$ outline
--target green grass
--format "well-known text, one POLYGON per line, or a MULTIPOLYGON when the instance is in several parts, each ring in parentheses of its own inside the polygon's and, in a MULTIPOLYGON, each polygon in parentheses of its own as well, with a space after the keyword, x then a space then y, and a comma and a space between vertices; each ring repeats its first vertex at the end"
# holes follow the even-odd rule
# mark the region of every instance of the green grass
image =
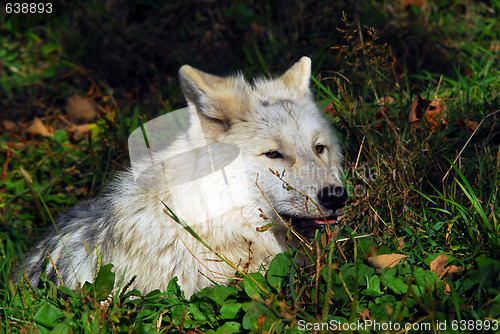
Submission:
MULTIPOLYGON (((141 124, 142 107, 121 106, 110 91, 95 100, 99 107, 100 117, 95 131, 87 136, 69 136, 65 130, 57 130, 54 137, 34 140, 18 150, 7 145, 14 140, 9 134, 0 134, 0 155, 5 157, 0 192, 0 329, 4 332, 77 332, 280 333, 321 332, 321 326, 369 321, 420 326, 420 332, 439 333, 438 325, 447 322, 447 333, 498 332, 500 312, 500 207, 498 201, 500 166, 499 130, 496 121, 500 115, 498 53, 484 47, 495 36, 495 18, 479 22, 477 30, 458 29, 467 43, 461 51, 468 56, 462 59, 454 75, 445 76, 424 71, 411 75, 390 61, 391 50, 381 44, 371 30, 361 29, 365 44, 360 44, 358 26, 345 24, 346 47, 336 49, 345 60, 340 71, 323 72, 314 78, 314 88, 322 107, 331 106, 328 116, 345 144, 346 167, 345 180, 351 194, 345 216, 329 243, 323 234, 317 236, 308 255, 314 263, 308 267, 295 264, 294 258, 307 248, 293 249, 274 258, 266 272, 244 273, 226 286, 207 287, 187 300, 173 278, 166 291, 154 291, 145 295, 114 275, 111 264, 102 263, 94 280, 72 291, 64 287, 57 287, 42 274, 37 286, 32 288, 27 281, 14 282, 8 278, 13 266, 51 222, 45 203, 53 216, 80 200, 98 195, 100 188, 124 162, 117 153, 124 150, 128 133, 141 124), (432 99, 441 98, 440 108, 446 107, 446 125, 434 127, 423 116, 420 122, 409 124, 409 112, 418 95, 422 98, 418 111, 423 113, 432 99), (374 255, 402 253, 407 257, 394 267, 377 271, 365 261, 374 255), (444 253, 448 265, 465 269, 459 273, 440 276, 431 269, 436 258, 444 253), (464 123, 465 118, 476 121, 479 126, 475 131, 464 123), (27 182, 20 169, 25 169, 34 183, 27 182), (111 290, 117 281, 120 288, 111 290)), ((33 82, 23 83, 14 74, 0 76, 0 85, 14 100, 21 96, 23 86, 33 95, 39 88, 37 80, 50 80, 55 74, 50 71, 55 53, 62 57, 57 47, 43 48, 32 35, 27 48, 35 50, 33 58, 26 52, 7 58, 8 65, 23 68, 33 82)), ((266 54, 254 44, 246 49, 248 63, 267 71, 270 67, 266 54)), ((47 102, 34 99, 31 103, 48 105, 48 116, 57 115, 57 103, 63 96, 47 102)), ((453 24, 453 16, 431 13, 431 18, 453 24)), ((11 41, 2 40, 9 45, 8 54, 19 51, 11 41)), ((163 109, 171 111, 170 100, 162 100, 163 109)), ((66 62, 67 67, 83 73, 79 66, 66 62)), ((69 96, 74 92, 65 80, 65 91, 69 96)), ((58 127, 57 116, 45 121, 58 127)), ((369 333, 369 327, 357 332, 369 333)), ((173 96, 174 105, 181 97, 173 96)), ((70 75, 70 80, 81 80, 70 75)))

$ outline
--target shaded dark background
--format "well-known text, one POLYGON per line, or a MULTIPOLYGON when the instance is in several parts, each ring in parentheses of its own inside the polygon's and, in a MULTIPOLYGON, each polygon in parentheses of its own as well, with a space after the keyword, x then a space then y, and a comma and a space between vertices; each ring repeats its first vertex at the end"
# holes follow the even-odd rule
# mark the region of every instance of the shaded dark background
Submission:
MULTIPOLYGON (((52 107, 62 105, 63 99, 72 94, 70 87, 87 91, 93 80, 110 90, 115 97, 125 96, 129 101, 147 103, 161 98, 166 99, 175 107, 184 104, 177 88, 177 69, 185 63, 211 73, 226 74, 239 70, 250 73, 279 73, 305 54, 313 58, 313 72, 340 70, 344 59, 330 47, 344 43, 343 36, 337 29, 344 26, 341 20, 343 11, 354 25, 375 27, 382 43, 389 42, 395 62, 411 74, 423 71, 452 75, 457 71, 466 72, 467 68, 460 66, 462 58, 472 56, 474 50, 464 52, 468 40, 476 37, 467 35, 467 26, 475 23, 466 19, 473 13, 487 19, 495 16, 495 5, 488 1, 408 0, 377 1, 227 0, 181 0, 159 1, 135 0, 87 1, 59 1, 53 4, 53 14, 5 15, 0 22, 3 40, 12 44, 15 40, 21 53, 24 39, 30 39, 28 32, 36 33, 39 50, 50 42, 58 46, 55 52, 33 56, 35 62, 55 62, 56 73, 19 85, 9 83, 8 62, 0 60, 0 68, 7 72, 1 82, 5 93, 0 96, 0 118, 6 112, 29 118, 44 111, 32 104, 26 104, 27 96, 39 97, 52 107)), ((485 32, 484 41, 493 32, 485 32)), ((30 53, 37 48, 29 47, 30 53)))

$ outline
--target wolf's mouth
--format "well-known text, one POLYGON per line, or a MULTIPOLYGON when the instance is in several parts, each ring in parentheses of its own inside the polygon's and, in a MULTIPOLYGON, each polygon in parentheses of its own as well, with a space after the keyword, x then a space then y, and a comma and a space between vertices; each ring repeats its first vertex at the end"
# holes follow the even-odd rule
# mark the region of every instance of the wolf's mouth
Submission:
POLYGON ((291 222, 292 225, 297 231, 305 236, 310 237, 314 236, 314 231, 322 228, 327 225, 331 225, 336 224, 338 219, 339 219, 338 215, 334 215, 330 216, 320 219, 316 219, 300 217, 285 215, 281 215, 286 222, 289 223, 291 222))

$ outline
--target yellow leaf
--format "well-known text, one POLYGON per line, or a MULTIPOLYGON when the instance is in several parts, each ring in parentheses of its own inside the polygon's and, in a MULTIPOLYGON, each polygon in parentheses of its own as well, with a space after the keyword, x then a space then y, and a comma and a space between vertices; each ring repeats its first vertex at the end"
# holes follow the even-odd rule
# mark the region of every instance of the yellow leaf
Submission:
POLYGON ((371 257, 367 259, 368 264, 372 266, 378 272, 379 272, 388 267, 393 267, 397 265, 400 261, 407 257, 406 255, 402 254, 398 254, 392 253, 394 254, 383 254, 376 256, 371 257))

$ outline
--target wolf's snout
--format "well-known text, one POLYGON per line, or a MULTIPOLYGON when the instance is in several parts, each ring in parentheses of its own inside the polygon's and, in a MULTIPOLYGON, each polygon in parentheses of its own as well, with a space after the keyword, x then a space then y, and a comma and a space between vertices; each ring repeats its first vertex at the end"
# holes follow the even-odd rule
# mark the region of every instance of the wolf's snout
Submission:
POLYGON ((348 198, 346 189, 342 186, 329 186, 323 188, 318 194, 318 199, 320 204, 324 207, 331 210, 335 211, 340 208, 344 207, 347 196, 348 198))

